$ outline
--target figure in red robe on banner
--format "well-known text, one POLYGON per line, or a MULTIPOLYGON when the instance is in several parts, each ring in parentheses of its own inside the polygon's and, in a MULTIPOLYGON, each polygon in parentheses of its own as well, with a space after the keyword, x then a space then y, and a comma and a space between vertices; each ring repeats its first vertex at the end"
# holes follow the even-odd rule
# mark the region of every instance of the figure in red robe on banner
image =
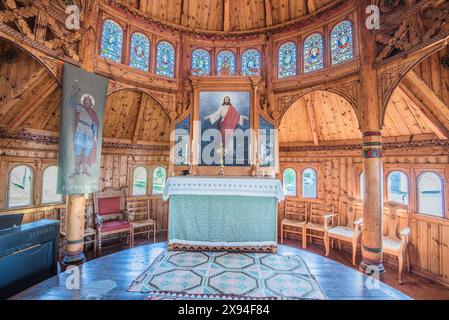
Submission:
POLYGON ((227 142, 233 135, 234 131, 238 125, 243 126, 245 121, 249 121, 249 118, 240 114, 237 110, 232 104, 229 95, 224 98, 223 104, 219 107, 217 111, 210 115, 203 118, 206 120, 210 120, 211 124, 215 124, 219 120, 221 120, 218 125, 221 134, 223 146, 226 148, 227 142))

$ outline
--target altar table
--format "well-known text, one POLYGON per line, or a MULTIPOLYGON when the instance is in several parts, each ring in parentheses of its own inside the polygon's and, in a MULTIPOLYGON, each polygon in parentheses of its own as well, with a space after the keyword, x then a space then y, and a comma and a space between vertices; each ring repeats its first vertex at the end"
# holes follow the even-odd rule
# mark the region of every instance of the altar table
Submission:
POLYGON ((250 251, 276 251, 277 241, 277 202, 282 201, 284 197, 281 183, 278 179, 239 177, 172 177, 167 180, 163 195, 164 200, 170 199, 169 212, 169 248, 184 250, 227 250, 250 251))

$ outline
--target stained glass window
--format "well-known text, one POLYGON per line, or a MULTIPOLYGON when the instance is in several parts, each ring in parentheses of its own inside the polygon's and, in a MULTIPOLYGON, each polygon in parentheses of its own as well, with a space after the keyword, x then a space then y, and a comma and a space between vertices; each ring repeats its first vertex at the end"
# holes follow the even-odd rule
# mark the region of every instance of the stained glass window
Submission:
POLYGON ((101 50, 100 55, 106 58, 117 62, 121 62, 122 58, 123 35, 123 31, 121 27, 115 22, 111 20, 105 20, 103 24, 102 39, 101 46, 101 50))
POLYGON ((353 58, 353 32, 352 23, 349 21, 343 21, 335 26, 331 34, 331 44, 332 64, 338 64, 353 58))
POLYGON ((149 69, 150 44, 148 39, 145 35, 138 33, 134 33, 131 38, 130 57, 130 66, 144 71, 148 71, 149 69))
POLYGON ((308 168, 303 171, 302 178, 302 189, 303 197, 306 198, 316 198, 317 196, 317 177, 316 172, 314 169, 308 168))
POLYGON ((315 71, 324 68, 323 51, 323 39, 320 33, 316 33, 307 37, 304 43, 304 72, 306 73, 315 71))
POLYGON ((28 166, 24 165, 18 165, 11 170, 9 177, 8 202, 8 207, 15 207, 31 205, 32 203, 32 197, 33 173, 32 169, 28 166))
POLYGON ((294 169, 290 168, 286 168, 283 172, 283 187, 284 195, 287 196, 296 196, 296 172, 294 169))
POLYGON ((141 167, 136 167, 133 171, 133 175, 132 194, 133 196, 137 196, 146 195, 147 193, 147 170, 145 167, 139 166, 141 167))
POLYGON ((389 174, 387 179, 388 195, 388 201, 392 201, 400 203, 408 206, 408 177, 403 172, 399 171, 394 171, 389 174))
POLYGON ((157 62, 156 73, 163 76, 170 77, 174 77, 175 69, 175 49, 170 43, 165 41, 160 41, 157 47, 157 62))
POLYGON ((296 74, 296 70, 297 58, 296 46, 294 42, 289 42, 284 44, 279 48, 278 55, 278 69, 279 67, 278 74, 279 78, 283 78, 297 75, 296 74))
POLYGON ((250 49, 243 52, 242 57, 241 74, 244 76, 256 76, 260 75, 261 61, 261 56, 258 50, 252 49, 250 49))
POLYGON ((209 75, 210 73, 211 60, 209 52, 203 49, 197 49, 192 52, 192 75, 203 76, 209 75))
POLYGON ((228 50, 225 50, 220 52, 217 56, 217 74, 220 75, 231 76, 235 75, 235 57, 234 53, 228 50))
POLYGON ((58 166, 53 165, 46 168, 43 173, 42 188, 42 204, 62 202, 62 195, 56 193, 57 187, 57 176, 58 166))
POLYGON ((418 181, 418 213, 425 214, 442 217, 444 212, 443 191, 443 185, 441 177, 437 174, 433 172, 425 172, 419 176, 418 181))
POLYGON ((165 186, 166 178, 166 169, 163 167, 156 167, 153 172, 153 176, 152 191, 153 194, 162 194, 165 186))

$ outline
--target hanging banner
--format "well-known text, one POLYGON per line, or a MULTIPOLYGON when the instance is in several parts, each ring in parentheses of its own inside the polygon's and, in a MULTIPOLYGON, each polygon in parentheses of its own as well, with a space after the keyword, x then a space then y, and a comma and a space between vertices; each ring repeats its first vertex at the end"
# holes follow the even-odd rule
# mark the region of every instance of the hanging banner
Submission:
POLYGON ((63 96, 61 110, 58 167, 58 180, 57 193, 66 195, 75 194, 91 193, 99 191, 100 168, 103 124, 103 119, 109 79, 99 76, 65 62, 63 77, 63 96))

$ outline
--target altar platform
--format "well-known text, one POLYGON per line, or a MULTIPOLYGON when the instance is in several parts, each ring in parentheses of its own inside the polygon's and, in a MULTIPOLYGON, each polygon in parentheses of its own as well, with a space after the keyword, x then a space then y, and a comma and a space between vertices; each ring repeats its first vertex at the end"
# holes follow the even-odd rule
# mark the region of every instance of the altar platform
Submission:
MULTIPOLYGON (((70 275, 69 273, 62 273, 39 284, 17 295, 11 299, 19 300, 23 299, 32 300, 67 300, 72 299, 86 300, 91 299, 114 300, 141 300, 146 298, 146 293, 131 292, 127 291, 133 281, 146 270, 161 253, 167 250, 167 243, 158 243, 160 244, 145 245, 122 251, 90 261, 82 265, 80 273, 81 279, 81 286, 79 290, 69 290, 66 286, 66 281, 70 275)), ((319 255, 279 244, 278 249, 278 255, 297 255, 306 261, 311 273, 316 279, 327 299, 336 300, 409 300, 409 297, 383 283, 376 280, 372 283, 372 289, 367 288, 366 283, 368 278, 363 274, 351 268, 319 255)))

